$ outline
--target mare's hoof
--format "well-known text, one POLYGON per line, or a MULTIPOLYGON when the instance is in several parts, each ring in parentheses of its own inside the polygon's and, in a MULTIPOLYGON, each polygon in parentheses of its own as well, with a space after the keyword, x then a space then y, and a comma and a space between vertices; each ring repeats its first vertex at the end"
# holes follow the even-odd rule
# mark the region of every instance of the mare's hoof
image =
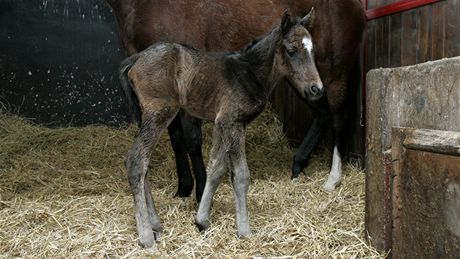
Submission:
POLYGON ((199 191, 197 189, 196 196, 196 200, 198 204, 202 201, 201 200, 203 194, 203 190, 199 191))
POLYGON ((303 167, 295 163, 296 164, 293 164, 292 172, 291 176, 291 180, 293 180, 299 177, 303 170, 303 167))
POLYGON ((190 187, 182 187, 178 188, 178 189, 175 195, 173 196, 175 197, 179 197, 183 198, 188 197, 191 195, 193 189, 193 185, 190 189, 190 187))
POLYGON ((329 177, 327 181, 324 183, 323 188, 325 191, 329 192, 333 192, 340 184, 342 179, 337 179, 329 177))
POLYGON ((299 177, 305 167, 306 167, 307 163, 308 162, 304 161, 297 160, 295 156, 294 156, 293 160, 292 171, 291 179, 294 179, 299 177))

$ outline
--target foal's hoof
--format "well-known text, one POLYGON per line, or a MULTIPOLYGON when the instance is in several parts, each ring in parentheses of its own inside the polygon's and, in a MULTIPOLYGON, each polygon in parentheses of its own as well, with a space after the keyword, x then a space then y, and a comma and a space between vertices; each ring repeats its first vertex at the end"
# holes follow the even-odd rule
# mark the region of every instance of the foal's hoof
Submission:
POLYGON ((207 228, 208 230, 209 225, 209 221, 207 220, 197 220, 199 219, 195 220, 195 223, 200 232, 202 232, 206 230, 207 228))
POLYGON ((155 242, 155 237, 153 232, 151 230, 140 235, 139 241, 138 242, 141 247, 146 248, 152 248, 155 242))
POLYGON ((162 230, 160 231, 153 230, 154 240, 157 242, 161 240, 162 232, 162 230))
POLYGON ((237 238, 244 239, 249 238, 251 234, 251 230, 248 228, 249 229, 239 230, 238 231, 237 236, 239 237, 237 238))

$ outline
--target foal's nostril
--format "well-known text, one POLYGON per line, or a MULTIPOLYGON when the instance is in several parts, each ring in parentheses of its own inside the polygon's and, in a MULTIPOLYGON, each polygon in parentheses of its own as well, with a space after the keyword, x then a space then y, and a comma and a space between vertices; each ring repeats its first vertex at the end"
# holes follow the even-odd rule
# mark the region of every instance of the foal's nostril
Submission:
POLYGON ((321 93, 321 89, 317 86, 319 85, 313 84, 310 88, 310 92, 315 96, 320 94, 321 93))
POLYGON ((319 98, 323 95, 323 91, 322 86, 316 84, 312 84, 314 85, 311 85, 309 89, 309 93, 311 97, 317 99, 315 98, 319 98))

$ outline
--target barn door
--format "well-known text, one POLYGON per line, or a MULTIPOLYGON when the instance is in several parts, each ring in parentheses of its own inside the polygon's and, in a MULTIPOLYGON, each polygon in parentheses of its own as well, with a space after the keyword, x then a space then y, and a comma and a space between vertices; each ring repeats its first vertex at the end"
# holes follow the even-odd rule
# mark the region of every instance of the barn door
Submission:
POLYGON ((391 238, 393 258, 457 258, 460 254, 460 132, 415 129, 409 128, 393 128, 392 135, 392 144, 391 155, 393 163, 392 202, 392 231, 391 238))

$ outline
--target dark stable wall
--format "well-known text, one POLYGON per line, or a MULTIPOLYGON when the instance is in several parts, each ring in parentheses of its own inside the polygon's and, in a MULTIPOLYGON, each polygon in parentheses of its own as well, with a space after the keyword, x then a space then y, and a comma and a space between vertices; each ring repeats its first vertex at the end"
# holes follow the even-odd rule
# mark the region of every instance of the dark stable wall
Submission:
POLYGON ((103 0, 0 0, 0 105, 6 106, 14 112, 50 126, 80 126, 90 124, 98 124, 119 125, 127 120, 126 104, 118 81, 117 70, 120 62, 125 56, 120 47, 115 19, 108 5, 103 0))

